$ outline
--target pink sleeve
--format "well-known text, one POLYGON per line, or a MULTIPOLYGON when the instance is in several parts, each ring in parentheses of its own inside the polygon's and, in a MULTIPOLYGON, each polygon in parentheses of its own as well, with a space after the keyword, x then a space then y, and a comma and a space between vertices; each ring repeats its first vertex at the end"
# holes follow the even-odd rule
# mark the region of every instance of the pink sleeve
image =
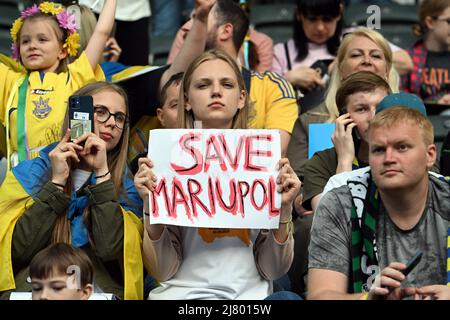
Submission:
POLYGON ((273 59, 271 72, 272 71, 284 76, 284 74, 288 71, 287 64, 286 56, 285 52, 284 45, 283 43, 279 43, 274 46, 273 51, 273 59))
POLYGON ((270 37, 263 33, 257 31, 251 28, 250 39, 254 43, 257 50, 259 59, 259 63, 257 67, 257 71, 262 72, 266 71, 271 70, 272 66, 273 48, 273 41, 270 37))
POLYGON ((177 33, 173 42, 171 48, 167 62, 169 64, 173 63, 173 62, 181 49, 188 32, 189 32, 192 26, 192 20, 189 20, 183 25, 177 33))

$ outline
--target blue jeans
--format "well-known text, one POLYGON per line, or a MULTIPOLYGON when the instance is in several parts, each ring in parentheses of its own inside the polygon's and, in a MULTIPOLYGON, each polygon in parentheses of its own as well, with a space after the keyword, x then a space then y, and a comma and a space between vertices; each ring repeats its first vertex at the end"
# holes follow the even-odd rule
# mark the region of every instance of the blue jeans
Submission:
POLYGON ((184 16, 189 16, 194 7, 194 0, 151 0, 152 20, 152 36, 174 36, 184 22, 184 16))

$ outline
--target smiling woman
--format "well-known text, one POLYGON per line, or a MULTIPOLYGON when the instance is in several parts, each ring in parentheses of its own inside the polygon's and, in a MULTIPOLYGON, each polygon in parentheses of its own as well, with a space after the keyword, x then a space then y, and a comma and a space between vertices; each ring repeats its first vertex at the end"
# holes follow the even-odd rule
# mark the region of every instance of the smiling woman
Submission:
POLYGON ((339 115, 338 107, 336 104, 336 93, 345 79, 352 74, 361 71, 370 71, 380 76, 388 82, 393 92, 398 92, 399 80, 398 75, 393 66, 393 54, 388 42, 381 34, 376 31, 365 28, 359 28, 344 37, 339 47, 337 54, 336 64, 331 75, 330 82, 324 102, 318 106, 301 115, 296 121, 288 148, 287 155, 297 175, 304 176, 304 165, 308 158, 309 123, 334 122, 339 115))
MULTIPOLYGON (((0 216, 1 231, 11 236, 10 275, 14 275, 15 282, 8 283, 7 278, 0 277, 0 291, 15 288, 19 291, 29 291, 31 287, 24 281, 31 258, 40 250, 55 242, 65 242, 82 249, 93 260, 96 284, 103 292, 112 293, 121 298, 130 299, 142 298, 142 263, 140 259, 132 266, 127 259, 130 255, 140 258, 141 252, 139 243, 141 222, 137 216, 141 213, 141 202, 126 167, 126 155, 128 143, 129 129, 126 125, 126 117, 128 113, 127 96, 119 86, 105 82, 88 84, 73 94, 79 96, 92 96, 94 104, 98 107, 94 121, 94 132, 86 133, 71 143, 69 129, 64 130, 65 134, 61 140, 43 149, 37 159, 24 161, 14 168, 2 185, 0 191, 0 208, 10 214, 0 216), (7 209, 12 207, 18 210, 7 209)), ((0 242, 0 248, 8 243, 0 242)), ((9 263, 2 258, 0 263, 9 263)))

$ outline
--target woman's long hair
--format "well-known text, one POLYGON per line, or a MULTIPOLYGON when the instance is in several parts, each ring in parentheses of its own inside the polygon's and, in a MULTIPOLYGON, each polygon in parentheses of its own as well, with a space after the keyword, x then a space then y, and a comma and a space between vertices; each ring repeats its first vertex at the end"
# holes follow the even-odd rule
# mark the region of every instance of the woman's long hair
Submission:
MULTIPOLYGON (((111 173, 111 179, 113 182, 116 194, 125 193, 122 189, 122 183, 123 177, 126 167, 127 154, 129 137, 129 128, 127 125, 122 131, 122 135, 116 147, 107 153, 107 157, 108 167, 111 173)), ((117 93, 124 99, 126 110, 126 114, 129 115, 128 102, 127 96, 124 90, 118 85, 106 82, 94 82, 81 88, 72 94, 74 96, 82 96, 84 95, 91 96, 104 91, 109 91, 117 93)), ((62 242, 71 244, 71 231, 70 222, 67 217, 67 214, 63 214, 58 217, 53 231, 52 242, 62 242)), ((88 230, 90 230, 90 211, 87 207, 84 212, 84 222, 88 230)), ((64 122, 62 132, 64 135, 68 127, 68 111, 64 122)), ((71 187, 70 176, 67 185, 69 196, 71 193, 71 187)), ((94 245, 91 236, 89 235, 91 245, 94 245)))
MULTIPOLYGON (((321 16, 329 18, 336 18, 343 13, 341 8, 343 8, 342 0, 298 0, 296 12, 294 14, 293 35, 294 43, 298 53, 295 61, 299 62, 305 59, 308 54, 308 42, 311 42, 306 36, 304 31, 302 22, 297 17, 301 15, 306 16, 311 16, 316 17, 321 16)), ((336 55, 340 42, 343 25, 343 17, 337 23, 335 33, 326 43, 328 52, 333 55, 336 55)))
MULTIPOLYGON (((239 90, 246 90, 245 83, 240 70, 235 60, 221 50, 210 50, 197 57, 188 67, 184 75, 180 88, 180 92, 178 108, 178 115, 177 120, 179 128, 194 128, 195 117, 192 110, 186 110, 186 98, 188 98, 188 91, 192 80, 192 76, 195 70, 204 62, 214 60, 224 60, 233 70, 237 79, 239 90)), ((252 112, 249 100, 249 94, 247 93, 244 107, 242 109, 238 109, 234 117, 232 127, 234 129, 246 129, 252 112)))
POLYGON ((345 58, 349 44, 356 37, 360 36, 368 38, 376 44, 381 50, 385 56, 388 78, 387 80, 393 92, 399 92, 399 75, 393 66, 392 53, 388 42, 381 34, 376 31, 366 28, 359 28, 344 37, 338 50, 337 57, 337 63, 332 72, 329 87, 328 87, 325 99, 325 104, 328 111, 329 117, 328 121, 332 122, 340 115, 335 100, 337 91, 343 81, 341 73, 341 68, 345 58))

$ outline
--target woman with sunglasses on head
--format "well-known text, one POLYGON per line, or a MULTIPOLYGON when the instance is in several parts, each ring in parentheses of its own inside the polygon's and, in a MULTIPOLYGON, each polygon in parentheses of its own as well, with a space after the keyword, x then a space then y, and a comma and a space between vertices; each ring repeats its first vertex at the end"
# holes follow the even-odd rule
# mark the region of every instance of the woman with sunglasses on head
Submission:
POLYGON ((409 49, 409 53, 413 59, 414 63, 413 71, 402 78, 402 89, 420 96, 425 103, 450 105, 450 3, 448 0, 424 0, 421 5, 419 12, 420 26, 415 30, 417 34, 424 36, 409 49))
POLYGON ((94 264, 95 283, 94 291, 112 293, 122 299, 142 299, 143 270, 140 244, 142 225, 139 218, 142 203, 126 168, 126 156, 129 136, 127 96, 123 90, 116 85, 104 82, 98 82, 87 85, 73 94, 79 96, 92 96, 94 108, 94 132, 86 133, 74 141, 70 141, 70 129, 64 128, 65 134, 61 141, 48 146, 42 150, 38 158, 22 162, 9 173, 0 190, 0 252, 4 252, 0 258, 0 270, 8 270, 8 276, 0 276, 0 292, 5 290, 30 291, 32 287, 26 282, 29 263, 36 253, 53 243, 61 242, 68 243, 85 251, 94 264))

